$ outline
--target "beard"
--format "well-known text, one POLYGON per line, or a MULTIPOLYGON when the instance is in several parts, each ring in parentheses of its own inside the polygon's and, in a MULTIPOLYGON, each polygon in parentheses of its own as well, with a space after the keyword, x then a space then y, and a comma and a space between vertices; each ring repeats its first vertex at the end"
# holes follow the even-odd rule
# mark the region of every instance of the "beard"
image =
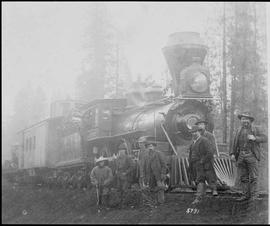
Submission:
POLYGON ((197 134, 192 134, 192 139, 195 140, 200 136, 197 134))
POLYGON ((250 122, 248 121, 244 121, 246 122, 242 122, 242 126, 246 128, 250 126, 250 122))

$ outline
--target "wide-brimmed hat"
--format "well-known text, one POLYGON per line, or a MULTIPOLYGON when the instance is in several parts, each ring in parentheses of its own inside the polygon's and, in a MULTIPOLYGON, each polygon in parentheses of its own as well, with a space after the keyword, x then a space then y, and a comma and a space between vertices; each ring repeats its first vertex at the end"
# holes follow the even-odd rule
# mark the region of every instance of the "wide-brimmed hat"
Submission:
POLYGON ((145 145, 146 146, 147 146, 151 144, 155 146, 157 146, 157 143, 155 137, 150 136, 146 136, 145 139, 145 143, 144 141, 145 145))
POLYGON ((127 150, 127 146, 123 143, 122 143, 118 146, 118 150, 127 150))
POLYGON ((204 120, 199 120, 194 124, 197 125, 201 123, 208 124, 208 122, 204 120))
POLYGON ((99 162, 108 160, 108 159, 102 156, 101 155, 98 159, 97 158, 95 162, 98 163, 99 162))
POLYGON ((188 131, 191 133, 202 130, 198 125, 193 125, 191 129, 188 131))
POLYGON ((241 120, 242 117, 245 117, 250 119, 252 123, 254 120, 255 120, 253 116, 252 117, 250 112, 244 112, 240 114, 238 114, 238 118, 241 120))
POLYGON ((147 140, 147 136, 143 136, 138 139, 138 143, 145 143, 147 140))

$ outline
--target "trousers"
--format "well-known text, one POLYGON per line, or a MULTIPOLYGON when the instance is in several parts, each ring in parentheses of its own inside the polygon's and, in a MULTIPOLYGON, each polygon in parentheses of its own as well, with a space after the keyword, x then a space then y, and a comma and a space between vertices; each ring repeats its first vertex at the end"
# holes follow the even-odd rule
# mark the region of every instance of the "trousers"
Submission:
POLYGON ((258 177, 258 161, 256 157, 255 157, 253 153, 250 153, 246 154, 242 152, 240 152, 237 162, 238 171, 240 175, 239 175, 241 183, 242 183, 244 195, 249 198, 253 197, 258 195, 257 189, 258 177))
POLYGON ((203 165, 201 163, 197 162, 194 162, 191 167, 193 167, 192 171, 194 172, 192 180, 195 180, 196 184, 203 183, 205 183, 206 180, 212 190, 217 190, 217 180, 216 175, 214 169, 215 168, 209 167, 209 169, 205 169, 203 165))

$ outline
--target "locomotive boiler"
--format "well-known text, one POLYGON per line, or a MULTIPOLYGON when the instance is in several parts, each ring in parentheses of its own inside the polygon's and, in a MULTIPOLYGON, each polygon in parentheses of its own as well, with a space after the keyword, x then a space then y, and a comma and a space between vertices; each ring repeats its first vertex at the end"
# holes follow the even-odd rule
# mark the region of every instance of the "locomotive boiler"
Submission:
MULTIPOLYGON (((212 97, 210 93, 210 75, 208 69, 202 65, 207 51, 207 47, 203 43, 198 33, 192 32, 179 32, 169 36, 167 45, 163 48, 163 52, 168 64, 172 78, 173 90, 176 96, 170 97, 163 97, 161 91, 156 87, 146 91, 134 90, 128 94, 127 103, 122 102, 122 109, 117 108, 116 104, 114 106, 117 112, 113 111, 112 107, 107 107, 107 116, 106 120, 109 120, 106 136, 117 136, 121 134, 126 134, 139 131, 145 135, 150 135, 155 137, 158 142, 171 142, 171 147, 174 146, 180 149, 192 139, 189 130, 194 123, 199 119, 203 119, 209 122, 207 130, 213 132, 213 120, 211 114, 211 101, 212 97)), ((85 112, 85 116, 93 115, 97 112, 92 108, 85 112)), ((94 139, 88 140, 94 142, 94 139)))

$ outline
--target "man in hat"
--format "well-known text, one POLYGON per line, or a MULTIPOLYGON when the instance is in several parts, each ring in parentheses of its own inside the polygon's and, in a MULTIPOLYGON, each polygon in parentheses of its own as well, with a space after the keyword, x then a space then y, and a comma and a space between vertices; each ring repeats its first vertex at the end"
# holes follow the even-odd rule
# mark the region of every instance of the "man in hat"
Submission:
POLYGON ((110 182, 111 184, 113 178, 112 171, 108 166, 105 166, 105 162, 107 159, 102 156, 96 160, 97 167, 96 165, 92 170, 90 175, 91 183, 95 186, 97 187, 98 199, 98 205, 102 204, 107 205, 108 205, 108 201, 110 188, 110 182))
POLYGON ((155 140, 154 137, 147 137, 145 144, 145 148, 147 149, 149 157, 149 163, 148 161, 149 167, 149 186, 151 190, 157 192, 158 198, 158 203, 164 203, 164 191, 166 188, 164 184, 164 182, 166 178, 166 163, 165 158, 162 153, 156 150, 157 145, 155 140))
POLYGON ((146 148, 145 145, 147 137, 145 136, 138 138, 139 149, 140 147, 139 160, 140 177, 139 181, 141 188, 145 185, 149 184, 149 152, 146 148))
MULTIPOLYGON (((196 125, 200 128, 200 132, 202 136, 206 137, 209 141, 210 142, 211 150, 215 158, 216 155, 217 157, 217 147, 215 138, 213 134, 206 130, 206 126, 208 123, 207 121, 203 120, 199 120, 194 124, 196 125)), ((213 174, 212 172, 210 176, 209 174, 209 181, 207 181, 210 186, 212 190, 212 194, 215 196, 217 196, 218 195, 217 190, 217 177, 215 173, 215 171, 213 171, 213 174)), ((212 158, 212 165, 214 165, 214 158, 212 158)))
POLYGON ((254 119, 249 112, 245 112, 237 116, 241 121, 241 126, 237 129, 234 137, 232 149, 230 154, 232 161, 237 161, 237 165, 240 178, 240 180, 243 186, 244 196, 237 200, 241 201, 251 199, 253 200, 258 199, 257 185, 258 175, 258 161, 260 161, 261 150, 260 149, 260 143, 267 142, 267 137, 260 132, 258 128, 253 126, 252 123, 254 119))
POLYGON ((217 156, 217 147, 215 138, 213 134, 206 130, 206 126, 208 123, 207 121, 203 120, 199 120, 194 124, 197 125, 201 130, 201 135, 207 138, 210 142, 212 150, 214 155, 217 156))
POLYGON ((131 180, 131 175, 133 168, 133 163, 131 157, 127 155, 127 148, 125 144, 120 144, 120 146, 118 148, 118 155, 116 159, 116 169, 115 174, 116 172, 117 185, 118 189, 121 193, 121 200, 123 196, 123 194, 126 190, 130 188, 131 183, 130 178, 131 180))
POLYGON ((209 177, 213 176, 214 171, 213 164, 212 165, 213 154, 211 150, 210 143, 208 139, 201 135, 200 129, 197 125, 193 125, 191 130, 189 131, 192 133, 192 137, 193 141, 190 147, 189 158, 190 172, 191 180, 196 182, 197 186, 197 190, 196 197, 192 204, 196 204, 200 202, 205 194, 206 190, 206 186, 205 181, 209 181, 209 177))

